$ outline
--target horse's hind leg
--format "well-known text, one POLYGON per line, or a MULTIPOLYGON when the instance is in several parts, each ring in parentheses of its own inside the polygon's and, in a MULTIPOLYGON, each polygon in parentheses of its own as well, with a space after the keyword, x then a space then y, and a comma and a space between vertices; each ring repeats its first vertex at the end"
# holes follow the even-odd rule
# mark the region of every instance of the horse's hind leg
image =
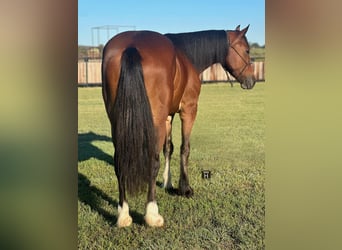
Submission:
POLYGON ((115 155, 114 153, 114 158, 115 172, 118 180, 119 192, 119 196, 118 213, 117 226, 120 227, 126 227, 131 225, 132 223, 132 219, 130 215, 129 214, 129 207, 126 198, 125 188, 124 184, 122 180, 120 180, 120 171, 117 164, 115 155))
POLYGON ((164 225, 164 221, 163 217, 159 214, 159 211, 158 206, 156 200, 156 181, 160 166, 159 152, 160 152, 165 136, 165 121, 163 121, 158 128, 158 133, 156 134, 160 137, 158 139, 159 141, 157 145, 157 150, 155 156, 153 160, 153 165, 151 169, 150 178, 148 188, 147 204, 146 209, 145 220, 148 225, 152 227, 160 227, 164 225))
POLYGON ((165 169, 163 175, 163 187, 167 190, 172 191, 173 189, 171 178, 170 166, 171 156, 173 152, 172 133, 172 123, 174 115, 171 116, 168 116, 168 118, 166 122, 166 134, 165 141, 163 149, 164 156, 165 158, 165 169))

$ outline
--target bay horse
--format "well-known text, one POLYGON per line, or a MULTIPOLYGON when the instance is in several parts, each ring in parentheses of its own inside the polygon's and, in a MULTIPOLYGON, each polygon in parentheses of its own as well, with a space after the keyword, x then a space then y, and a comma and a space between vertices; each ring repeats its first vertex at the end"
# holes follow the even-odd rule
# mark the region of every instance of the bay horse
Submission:
POLYGON ((118 34, 108 41, 103 50, 102 69, 102 93, 107 114, 111 124, 112 139, 115 150, 114 157, 114 168, 118 180, 119 196, 117 227, 125 227, 131 225, 132 221, 126 196, 126 190, 132 195, 142 192, 148 188, 145 222, 152 227, 160 227, 164 225, 164 219, 159 213, 156 198, 156 180, 160 166, 159 155, 162 149, 165 157, 165 167, 163 185, 166 189, 172 189, 170 169, 170 161, 173 150, 171 131, 174 114, 179 113, 181 121, 182 140, 180 150, 180 174, 178 190, 179 195, 189 197, 193 195, 193 190, 189 184, 188 171, 188 161, 190 150, 190 135, 196 115, 201 83, 199 76, 202 71, 212 64, 219 63, 240 83, 243 89, 252 89, 255 83, 254 70, 249 54, 249 45, 245 35, 250 25, 242 30, 238 27, 234 30, 213 30, 174 34, 162 34, 151 31, 128 31, 118 34))

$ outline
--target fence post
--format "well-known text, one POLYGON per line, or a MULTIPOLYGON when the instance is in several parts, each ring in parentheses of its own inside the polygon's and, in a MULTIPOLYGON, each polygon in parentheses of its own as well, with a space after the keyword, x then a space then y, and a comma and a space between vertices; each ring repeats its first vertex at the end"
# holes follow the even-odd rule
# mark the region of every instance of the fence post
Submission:
POLYGON ((89 58, 87 57, 85 58, 84 59, 84 60, 86 64, 86 86, 88 86, 88 64, 89 58))

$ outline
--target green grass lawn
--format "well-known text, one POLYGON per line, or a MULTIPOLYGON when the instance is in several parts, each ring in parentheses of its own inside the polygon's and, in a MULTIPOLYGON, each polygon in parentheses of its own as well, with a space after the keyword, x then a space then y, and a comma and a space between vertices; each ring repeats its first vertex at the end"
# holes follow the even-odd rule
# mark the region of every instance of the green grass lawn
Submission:
MULTIPOLYGON (((229 84, 210 84, 202 86, 198 114, 191 138, 191 150, 189 162, 189 171, 190 183, 196 193, 189 199, 168 194, 161 188, 157 188, 158 209, 165 220, 164 228, 150 228, 144 224, 143 216, 145 212, 146 194, 136 197, 128 198, 133 225, 127 228, 116 228, 118 193, 117 182, 112 163, 113 148, 110 136, 110 125, 105 112, 100 88, 79 88, 78 107, 78 243, 79 249, 249 249, 265 249, 265 151, 264 144, 265 136, 264 101, 265 83, 257 83, 253 90, 247 91, 243 90, 236 83, 232 89, 229 84), (208 180, 201 178, 201 170, 210 170, 213 176, 208 180)), ((175 149, 171 164, 173 185, 177 187, 179 174, 180 120, 176 115, 173 128, 173 138, 175 149)), ((164 160, 161 156, 162 164, 157 182, 162 182, 163 164, 164 160)))

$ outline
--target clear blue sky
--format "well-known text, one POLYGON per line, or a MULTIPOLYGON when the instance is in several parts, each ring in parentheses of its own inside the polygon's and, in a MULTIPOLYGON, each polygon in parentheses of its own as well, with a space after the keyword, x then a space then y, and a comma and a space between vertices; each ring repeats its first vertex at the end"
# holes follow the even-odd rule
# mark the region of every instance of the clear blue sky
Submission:
MULTIPOLYGON (((151 30, 163 33, 174 33, 187 32, 211 29, 222 29, 226 30, 233 29, 240 23, 242 29, 250 23, 250 26, 247 37, 250 42, 256 42, 261 45, 265 45, 265 0, 259 0, 169 0, 165 1, 161 0, 92 0, 78 0, 78 45, 92 45, 92 33, 91 28, 106 25, 132 25, 136 26, 136 30, 151 30)), ((100 39, 99 43, 105 44, 108 36, 107 31, 100 31, 100 39)), ((97 32, 94 30, 94 45, 98 45, 97 32)), ((116 34, 115 30, 109 33, 110 37, 116 34)), ((121 28, 120 32, 128 29, 121 28)))

